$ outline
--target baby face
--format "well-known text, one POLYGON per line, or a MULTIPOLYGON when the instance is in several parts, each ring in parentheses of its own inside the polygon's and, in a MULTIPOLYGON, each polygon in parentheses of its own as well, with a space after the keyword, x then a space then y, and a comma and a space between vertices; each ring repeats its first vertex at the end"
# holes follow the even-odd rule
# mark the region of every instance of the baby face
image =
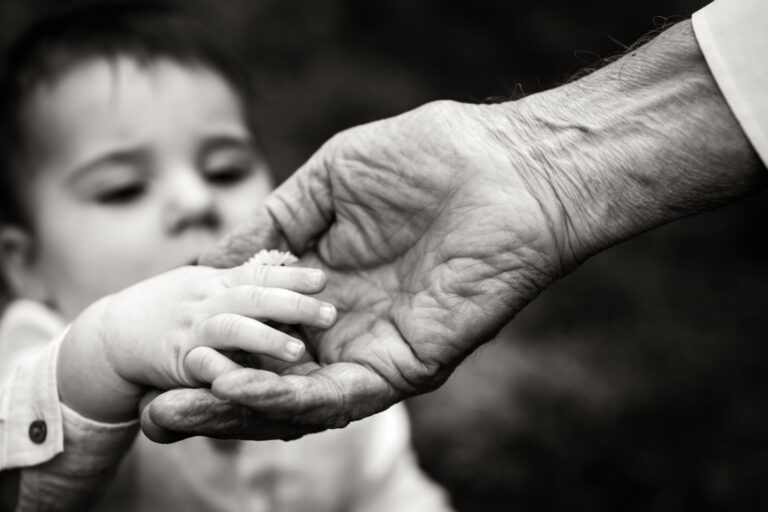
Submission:
POLYGON ((69 319, 92 302, 136 282, 190 262, 241 221, 267 196, 272 184, 266 164, 253 145, 239 98, 221 76, 201 67, 189 67, 164 60, 144 65, 127 58, 114 61, 98 60, 78 66, 51 85, 38 88, 25 111, 33 180, 28 199, 33 220, 33 256, 29 271, 44 297, 69 319))

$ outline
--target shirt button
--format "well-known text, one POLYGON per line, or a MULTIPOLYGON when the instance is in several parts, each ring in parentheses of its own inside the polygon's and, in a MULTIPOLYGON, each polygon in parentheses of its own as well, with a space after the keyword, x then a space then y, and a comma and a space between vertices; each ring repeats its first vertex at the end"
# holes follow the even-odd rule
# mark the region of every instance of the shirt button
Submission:
POLYGON ((28 433, 29 437, 33 443, 38 444, 42 444, 46 440, 47 434, 47 426, 45 421, 40 420, 36 420, 31 423, 29 427, 28 433))

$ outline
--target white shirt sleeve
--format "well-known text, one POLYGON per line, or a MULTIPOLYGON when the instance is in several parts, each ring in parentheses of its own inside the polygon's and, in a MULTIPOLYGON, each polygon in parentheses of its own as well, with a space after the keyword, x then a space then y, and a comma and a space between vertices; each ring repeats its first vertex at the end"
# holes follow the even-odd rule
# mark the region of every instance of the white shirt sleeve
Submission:
POLYGON ((0 386, 0 470, 36 465, 48 461, 63 450, 62 420, 56 381, 56 364, 60 338, 44 348, 17 353, 4 362, 13 369, 0 386))
POLYGON ((693 28, 700 47, 710 69, 723 95, 750 141, 765 165, 768 166, 768 0, 716 0, 693 14, 692 20, 693 28))
POLYGON ((59 402, 56 372, 58 350, 66 330, 54 341, 41 348, 7 354, 3 363, 6 368, 13 368, 9 375, 0 375, 0 471, 17 468, 21 471, 17 506, 17 511, 36 510, 78 510, 97 497, 133 441, 138 430, 138 420, 113 424, 100 423, 84 417, 59 402))

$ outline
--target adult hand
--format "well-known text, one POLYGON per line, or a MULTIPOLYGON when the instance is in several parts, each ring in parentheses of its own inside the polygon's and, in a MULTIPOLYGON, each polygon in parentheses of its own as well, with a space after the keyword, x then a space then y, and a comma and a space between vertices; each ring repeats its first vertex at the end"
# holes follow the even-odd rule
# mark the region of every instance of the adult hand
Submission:
MULTIPOLYGON (((549 191, 541 190, 521 173, 509 173, 509 142, 498 136, 510 127, 494 125, 490 107, 436 102, 399 117, 347 131, 332 139, 300 170, 269 198, 261 215, 226 239, 219 249, 203 257, 200 263, 218 266, 238 265, 262 247, 284 247, 302 256, 301 264, 322 267, 328 272, 328 285, 320 297, 335 304, 340 315, 332 329, 308 332, 316 360, 281 368, 282 377, 262 370, 243 370, 214 381, 213 394, 247 406, 272 421, 305 423, 310 428, 338 427, 383 409, 402 398, 430 389, 442 383, 456 365, 479 344, 493 337, 506 321, 562 271, 568 248, 567 234, 560 210, 548 211, 544 204, 556 205, 549 191)), ((163 421, 159 401, 151 409, 154 421, 163 421)))
POLYGON ((721 204, 763 187, 762 167, 725 104, 701 56, 688 23, 683 23, 617 62, 575 83, 512 103, 478 106, 439 101, 402 115, 349 130, 331 139, 292 177, 270 196, 258 214, 201 261, 214 266, 235 266, 263 247, 289 249, 302 257, 302 264, 326 269, 329 285, 320 298, 336 304, 340 318, 330 330, 306 332, 314 357, 296 365, 268 365, 266 369, 239 369, 216 379, 211 390, 174 390, 158 397, 144 410, 142 426, 151 439, 166 441, 191 434, 257 439, 296 437, 308 432, 341 426, 381 410, 400 399, 438 387, 467 354, 486 341, 553 280, 601 249, 665 222, 721 204))

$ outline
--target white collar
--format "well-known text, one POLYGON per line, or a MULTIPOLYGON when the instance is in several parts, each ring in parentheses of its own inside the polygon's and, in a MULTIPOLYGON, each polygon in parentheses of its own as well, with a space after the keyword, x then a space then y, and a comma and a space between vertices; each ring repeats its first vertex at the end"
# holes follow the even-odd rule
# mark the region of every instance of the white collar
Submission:
POLYGON ((21 353, 38 349, 49 343, 66 328, 66 322, 55 312, 41 303, 26 299, 13 300, 4 310, 0 323, 0 380, 9 375, 16 364, 21 353), (6 369, 5 364, 12 366, 6 369))

